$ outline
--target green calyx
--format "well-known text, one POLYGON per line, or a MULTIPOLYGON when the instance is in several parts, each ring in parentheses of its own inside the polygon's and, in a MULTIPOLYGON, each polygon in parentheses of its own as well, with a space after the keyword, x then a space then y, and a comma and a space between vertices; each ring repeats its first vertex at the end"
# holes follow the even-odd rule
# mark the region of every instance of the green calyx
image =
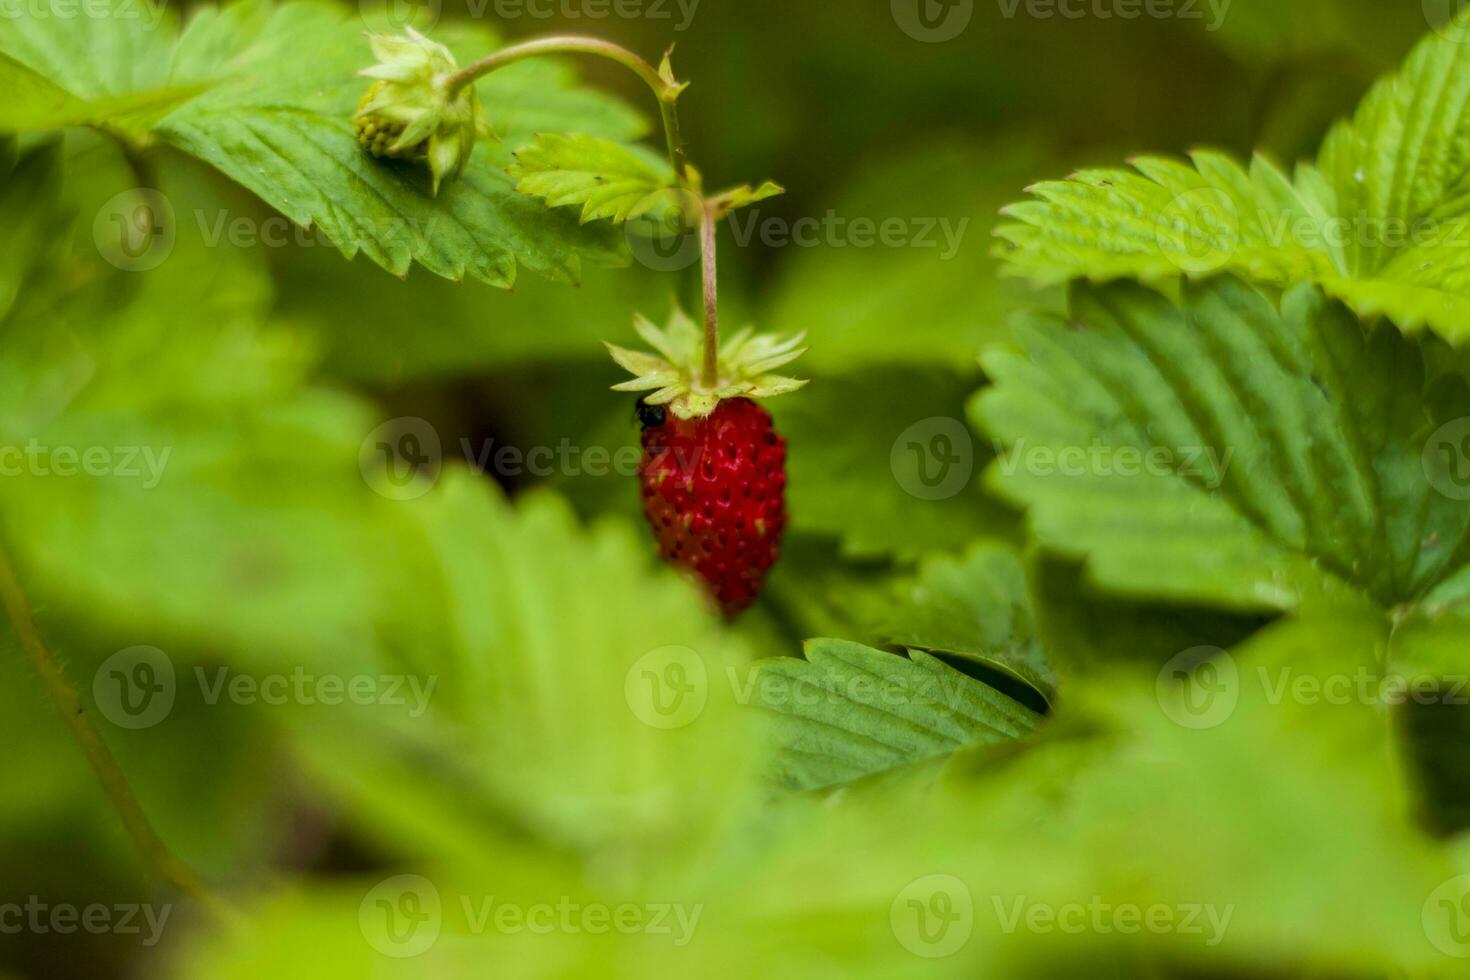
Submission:
POLYGON ((657 353, 630 350, 606 343, 614 360, 636 377, 613 387, 615 391, 652 392, 645 397, 646 403, 664 406, 684 420, 709 416, 724 398, 769 398, 795 391, 809 382, 772 373, 800 357, 808 348, 801 346, 805 333, 784 337, 755 334, 751 326, 742 329, 719 348, 717 364, 718 368, 713 384, 704 382, 704 338, 698 326, 681 310, 676 308, 667 327, 659 328, 642 316, 635 317, 635 330, 657 353))
POLYGON ((444 178, 457 178, 467 163, 477 137, 488 130, 473 83, 455 88, 452 81, 459 67, 448 48, 409 28, 403 36, 368 34, 369 41, 379 63, 357 74, 374 80, 352 120, 360 144, 374 156, 423 161, 429 165, 436 196, 444 178))

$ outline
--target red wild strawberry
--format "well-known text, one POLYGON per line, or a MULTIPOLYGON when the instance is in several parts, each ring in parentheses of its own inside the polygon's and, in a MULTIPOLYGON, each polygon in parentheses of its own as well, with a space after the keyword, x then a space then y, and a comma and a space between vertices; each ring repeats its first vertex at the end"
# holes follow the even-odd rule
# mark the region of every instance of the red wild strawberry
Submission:
POLYGON ((787 519, 784 500, 786 448, 765 410, 752 399, 774 397, 794 390, 807 383, 771 373, 804 353, 800 335, 784 339, 755 335, 746 327, 719 349, 715 361, 706 365, 702 333, 689 318, 677 309, 669 326, 661 330, 640 316, 634 328, 658 353, 638 352, 608 345, 614 360, 637 376, 614 390, 650 392, 638 403, 644 453, 640 473, 644 509, 664 559, 703 578, 728 616, 736 615, 753 603, 778 557, 787 519))
POLYGON ((743 398, 721 401, 711 416, 683 420, 659 407, 640 403, 644 457, 639 471, 644 509, 665 560, 692 571, 707 582, 724 612, 731 617, 746 609, 760 593, 767 573, 778 559, 785 526, 785 442, 774 430, 769 414, 752 401, 743 398))

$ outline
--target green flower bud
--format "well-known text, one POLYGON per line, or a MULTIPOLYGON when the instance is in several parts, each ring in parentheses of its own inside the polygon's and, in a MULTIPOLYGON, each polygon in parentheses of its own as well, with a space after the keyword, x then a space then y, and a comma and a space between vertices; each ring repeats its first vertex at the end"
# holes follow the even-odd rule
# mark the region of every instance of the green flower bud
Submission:
POLYGON ((474 84, 467 84, 451 93, 450 82, 459 67, 449 49, 409 28, 404 36, 369 34, 369 41, 380 63, 358 73, 374 80, 352 120, 359 143, 374 156, 423 161, 430 167, 435 195, 444 177, 457 178, 468 161, 476 139, 485 126, 474 84))

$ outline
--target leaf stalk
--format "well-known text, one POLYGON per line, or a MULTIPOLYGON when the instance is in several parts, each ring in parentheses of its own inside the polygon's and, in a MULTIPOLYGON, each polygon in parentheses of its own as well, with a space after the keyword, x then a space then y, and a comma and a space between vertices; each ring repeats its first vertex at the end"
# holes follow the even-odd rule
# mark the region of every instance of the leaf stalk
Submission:
POLYGON ((137 847, 163 878, 184 893, 213 907, 219 907, 197 873, 169 849, 157 833, 139 804, 126 777, 87 714, 78 693, 45 643, 35 623, 29 601, 4 549, 0 547, 0 601, 26 655, 31 662, 67 727, 85 755, 105 793, 137 847))

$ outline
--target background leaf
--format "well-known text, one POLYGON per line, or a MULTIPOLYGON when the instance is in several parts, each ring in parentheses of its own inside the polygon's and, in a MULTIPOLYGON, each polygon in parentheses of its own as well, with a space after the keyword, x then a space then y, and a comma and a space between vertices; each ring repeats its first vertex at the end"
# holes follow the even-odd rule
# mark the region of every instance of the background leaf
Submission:
MULTIPOLYGON (((621 243, 603 231, 585 231, 516 194, 504 171, 511 161, 507 146, 479 145, 468 172, 439 199, 427 193, 427 176, 415 165, 371 160, 358 145, 349 120, 365 88, 355 72, 371 60, 359 21, 332 5, 306 0, 278 5, 251 0, 218 11, 204 10, 179 35, 172 19, 144 20, 165 10, 142 4, 115 4, 106 16, 85 17, 76 32, 61 18, 11 18, 0 34, 0 50, 34 69, 72 97, 122 99, 120 106, 83 109, 65 100, 56 107, 56 126, 101 121, 112 127, 114 109, 129 109, 132 139, 162 138, 225 172, 299 225, 318 228, 349 258, 360 252, 401 277, 415 260, 440 276, 458 280, 468 275, 505 288, 515 281, 518 265, 566 282, 578 279, 583 263, 625 264, 621 243), (175 109, 178 97, 157 93, 167 84, 191 83, 204 90, 175 109), (297 71, 280 72, 283 60, 299 64, 297 71)), ((642 134, 645 124, 612 99, 572 91, 575 82, 556 66, 516 67, 481 85, 493 119, 498 102, 519 106, 503 134, 509 140, 520 138, 523 124, 555 129, 575 127, 628 139, 642 134)), ((488 30, 456 29, 445 33, 462 58, 481 56, 498 42, 488 30)))
POLYGON ((845 641, 820 639, 807 643, 804 660, 786 658, 761 661, 752 678, 756 705, 776 713, 783 721, 775 732, 781 749, 775 764, 775 779, 791 789, 808 789, 829 787, 903 765, 951 753, 960 748, 1022 737, 1036 728, 1036 716, 1021 704, 917 650, 904 658, 845 641))
POLYGON ((1424 399, 1424 365, 1417 346, 1386 327, 1366 335, 1350 314, 1304 286, 1287 295, 1280 310, 1250 287, 1228 276, 1186 291, 1182 308, 1135 284, 1074 291, 1070 318, 1030 320, 1021 333, 1027 356, 997 351, 984 362, 997 386, 978 395, 971 408, 979 425, 1008 445, 1007 455, 988 472, 991 487, 1030 510, 1031 526, 1047 548, 1085 561, 1092 580, 1127 596, 1200 603, 1238 611, 1292 610, 1351 587, 1387 606, 1416 599, 1464 564, 1470 544, 1470 513, 1428 480, 1421 462, 1424 436, 1465 411, 1470 393, 1461 379, 1444 388, 1443 398, 1424 399))
POLYGON ((962 556, 934 555, 921 562, 917 576, 898 585, 879 612, 874 602, 879 633, 891 644, 961 657, 1021 681, 1050 702, 1057 694, 1057 677, 1035 633, 1035 618, 1024 568, 1014 550, 1003 544, 976 542, 962 556))
POLYGON ((1011 269, 1047 284, 1078 277, 1101 281, 1129 275, 1147 280, 1230 271, 1276 286, 1311 280, 1364 316, 1386 315, 1407 332, 1427 325, 1455 343, 1462 342, 1467 309, 1466 234, 1470 226, 1463 187, 1470 158, 1470 91, 1465 82, 1466 47, 1459 35, 1470 28, 1470 17, 1462 16, 1419 44, 1398 74, 1381 80, 1361 103, 1353 120, 1340 123, 1326 139, 1315 167, 1301 166, 1293 183, 1259 157, 1248 174, 1227 157, 1212 153, 1194 153, 1194 169, 1150 156, 1132 161, 1142 177, 1122 171, 1086 171, 1064 182, 1047 182, 1033 189, 1039 199, 1007 209, 1014 222, 1000 227, 1011 269))

